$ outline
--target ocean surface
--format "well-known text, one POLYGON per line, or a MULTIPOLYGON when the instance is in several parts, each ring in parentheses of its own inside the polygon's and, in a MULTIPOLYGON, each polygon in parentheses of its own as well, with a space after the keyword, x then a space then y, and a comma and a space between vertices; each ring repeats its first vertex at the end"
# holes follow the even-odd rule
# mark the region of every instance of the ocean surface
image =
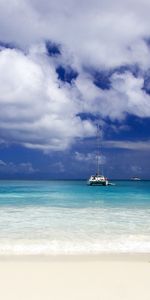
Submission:
POLYGON ((86 181, 0 181, 0 255, 49 254, 88 254, 111 253, 150 253, 150 181, 114 181, 115 186, 87 186, 86 181))

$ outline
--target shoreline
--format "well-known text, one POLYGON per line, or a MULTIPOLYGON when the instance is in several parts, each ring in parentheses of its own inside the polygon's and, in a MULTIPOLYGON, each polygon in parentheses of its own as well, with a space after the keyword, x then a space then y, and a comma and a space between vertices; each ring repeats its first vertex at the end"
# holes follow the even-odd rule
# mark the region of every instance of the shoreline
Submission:
POLYGON ((58 262, 65 262, 69 261, 68 262, 72 261, 72 262, 93 261, 110 261, 139 262, 149 262, 150 264, 150 253, 102 253, 98 254, 65 254, 67 255, 61 254, 33 254, 26 255, 14 254, 11 255, 9 254, 0 255, 0 262, 5 261, 48 261, 53 262, 51 261, 58 262))

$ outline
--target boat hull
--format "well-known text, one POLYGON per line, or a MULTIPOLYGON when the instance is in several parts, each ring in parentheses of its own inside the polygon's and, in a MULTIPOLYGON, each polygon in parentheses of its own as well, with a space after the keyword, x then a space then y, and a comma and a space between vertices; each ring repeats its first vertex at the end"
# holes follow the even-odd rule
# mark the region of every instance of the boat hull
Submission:
POLYGON ((109 184, 103 183, 91 183, 88 185, 93 186, 107 186, 109 184))
POLYGON ((89 181, 89 185, 91 186, 95 186, 93 185, 98 186, 107 186, 109 184, 107 180, 105 181, 89 181))

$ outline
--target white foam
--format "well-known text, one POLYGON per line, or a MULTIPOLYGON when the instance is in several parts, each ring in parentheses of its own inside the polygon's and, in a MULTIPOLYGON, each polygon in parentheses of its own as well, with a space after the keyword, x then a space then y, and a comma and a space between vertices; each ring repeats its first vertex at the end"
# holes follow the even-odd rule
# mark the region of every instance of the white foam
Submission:
POLYGON ((0 244, 0 255, 55 255, 78 254, 90 254, 113 253, 150 253, 150 240, 145 240, 141 237, 133 238, 129 237, 128 239, 107 240, 91 242, 87 241, 82 242, 76 241, 72 242, 66 241, 59 241, 55 240, 51 241, 28 241, 26 240, 22 241, 7 243, 0 244))

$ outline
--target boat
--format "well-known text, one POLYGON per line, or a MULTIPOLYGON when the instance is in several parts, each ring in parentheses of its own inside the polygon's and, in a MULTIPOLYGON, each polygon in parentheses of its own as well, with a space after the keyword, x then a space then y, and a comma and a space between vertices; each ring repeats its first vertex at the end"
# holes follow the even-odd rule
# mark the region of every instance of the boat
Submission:
POLYGON ((107 178, 102 175, 98 174, 94 175, 90 175, 92 176, 89 178, 89 185, 101 185, 105 186, 109 185, 109 182, 107 178))
POLYGON ((97 153, 97 157, 96 155, 97 161, 97 170, 95 175, 91 175, 88 181, 88 185, 93 186, 91 185, 96 185, 105 186, 110 185, 110 184, 107 178, 102 174, 100 174, 100 129, 98 125, 97 128, 97 149, 98 147, 97 153))
POLYGON ((142 180, 138 177, 132 177, 131 180, 138 181, 142 180))

